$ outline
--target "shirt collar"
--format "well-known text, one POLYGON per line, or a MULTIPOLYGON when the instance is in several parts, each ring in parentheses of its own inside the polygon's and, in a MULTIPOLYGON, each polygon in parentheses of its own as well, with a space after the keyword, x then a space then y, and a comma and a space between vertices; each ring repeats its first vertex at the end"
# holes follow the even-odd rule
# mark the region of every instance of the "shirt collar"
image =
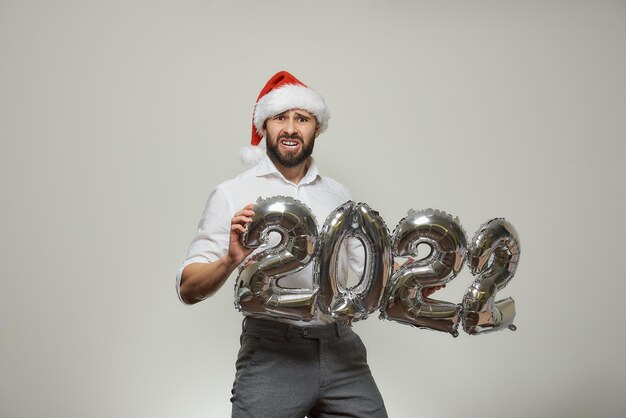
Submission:
MULTIPOLYGON (((259 177, 270 175, 274 175, 284 180, 285 181, 289 182, 275 166, 267 154, 264 154, 260 162, 256 167, 255 175, 259 177)), ((313 157, 310 157, 310 164, 307 172, 300 182, 300 184, 307 184, 311 183, 316 180, 319 175, 319 169, 313 157)))

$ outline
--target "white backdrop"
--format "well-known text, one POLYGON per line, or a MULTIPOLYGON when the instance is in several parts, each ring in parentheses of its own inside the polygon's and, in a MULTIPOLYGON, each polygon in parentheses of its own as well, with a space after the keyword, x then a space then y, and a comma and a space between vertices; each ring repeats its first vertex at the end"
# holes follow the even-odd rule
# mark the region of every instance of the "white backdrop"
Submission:
MULTIPOLYGON (((355 326, 368 347, 370 363, 392 417, 626 417, 623 309, 626 293, 624 277, 626 114, 626 3, 622 1, 526 1, 432 2, 367 0, 299 2, 269 1, 34 1, 0 0, 0 263, 0 417, 229 417, 229 400, 241 318, 232 305, 232 286, 228 283, 217 296, 193 307, 182 306, 174 293, 174 275, 193 235, 208 193, 215 185, 242 170, 237 151, 249 141, 251 111, 260 88, 275 71, 287 69, 324 95, 333 115, 329 130, 317 140, 315 155, 324 172, 351 187, 355 198, 380 211, 391 231, 409 209, 437 208, 459 216, 470 237, 487 218, 504 216, 516 226, 522 242, 521 264, 512 282, 497 296, 516 299, 518 331, 456 338, 371 317, 355 326)), ((458 303, 472 277, 467 268, 439 296, 458 303)))

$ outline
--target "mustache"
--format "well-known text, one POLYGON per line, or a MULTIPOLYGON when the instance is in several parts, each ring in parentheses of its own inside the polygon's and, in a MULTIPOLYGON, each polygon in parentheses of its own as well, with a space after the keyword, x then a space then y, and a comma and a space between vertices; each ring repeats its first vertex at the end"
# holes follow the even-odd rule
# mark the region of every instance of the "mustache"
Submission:
POLYGON ((296 134, 281 134, 278 139, 287 139, 298 140, 303 143, 303 139, 300 135, 296 134))

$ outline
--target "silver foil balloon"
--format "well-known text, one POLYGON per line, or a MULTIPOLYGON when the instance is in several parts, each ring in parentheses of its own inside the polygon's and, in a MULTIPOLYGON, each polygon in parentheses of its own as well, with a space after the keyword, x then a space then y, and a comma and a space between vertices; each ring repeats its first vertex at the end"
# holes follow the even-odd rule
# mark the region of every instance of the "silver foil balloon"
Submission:
POLYGON ((348 324, 367 318, 369 314, 379 308, 392 267, 392 257, 388 230, 381 216, 366 204, 349 201, 334 210, 327 218, 320 234, 320 248, 315 267, 316 274, 319 278, 320 288, 319 306, 322 311, 330 315, 335 321, 348 324), (345 286, 345 278, 339 277, 338 263, 341 246, 347 238, 356 238, 362 242, 365 252, 365 263, 364 270, 358 283, 352 287, 345 286))
POLYGON ((463 329, 470 334, 479 334, 502 329, 507 327, 513 331, 517 328, 512 324, 515 317, 515 304, 512 298, 495 301, 496 293, 504 288, 512 278, 517 268, 520 255, 520 248, 518 235, 512 224, 501 218, 495 218, 482 225, 474 237, 470 245, 468 263, 472 273, 478 276, 467 290, 463 299, 463 329))
POLYGON ((457 219, 439 210, 429 209, 418 211, 410 210, 407 216, 400 221, 394 232, 392 239, 393 255, 399 257, 418 257, 418 246, 423 243, 430 247, 430 252, 426 257, 406 263, 392 275, 381 311, 381 317, 421 328, 447 332, 456 337, 458 332, 460 305, 433 299, 423 296, 422 292, 424 288, 442 285, 452 280, 462 268, 467 246, 465 233, 457 219))
POLYGON ((254 249, 267 244, 269 232, 277 232, 281 239, 278 245, 255 254, 241 267, 235 286, 235 305, 238 309, 249 313, 300 320, 310 320, 314 314, 319 287, 314 278, 312 289, 283 288, 279 284, 280 278, 301 270, 311 262, 317 250, 318 229, 315 218, 310 209, 303 203, 290 197, 276 196, 264 199, 259 198, 253 209, 255 214, 246 231, 242 236, 242 242, 245 247, 254 249))

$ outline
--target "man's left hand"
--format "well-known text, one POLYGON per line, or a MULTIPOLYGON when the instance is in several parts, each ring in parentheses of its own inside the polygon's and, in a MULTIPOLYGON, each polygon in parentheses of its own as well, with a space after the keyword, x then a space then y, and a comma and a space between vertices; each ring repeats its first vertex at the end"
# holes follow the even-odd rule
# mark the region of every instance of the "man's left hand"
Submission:
MULTIPOLYGON (((427 298, 437 291, 441 289, 446 287, 445 283, 444 285, 428 287, 422 289, 422 295, 427 298)), ((408 258, 402 265, 402 266, 395 262, 394 263, 393 268, 393 272, 397 271, 399 268, 407 264, 416 261, 412 258, 408 258)))
POLYGON ((437 291, 441 289, 446 287, 445 283, 444 285, 428 287, 422 289, 422 295, 427 298, 437 291))

